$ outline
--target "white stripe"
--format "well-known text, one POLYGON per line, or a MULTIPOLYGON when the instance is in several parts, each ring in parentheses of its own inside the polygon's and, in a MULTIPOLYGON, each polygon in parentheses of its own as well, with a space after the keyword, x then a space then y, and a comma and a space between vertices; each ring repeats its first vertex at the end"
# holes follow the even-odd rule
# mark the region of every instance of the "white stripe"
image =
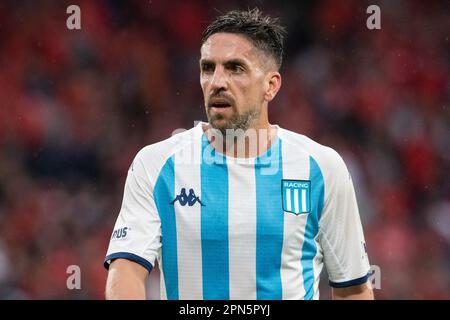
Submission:
MULTIPOLYGON (((301 258, 301 253, 304 238, 304 234, 308 215, 303 214, 297 215, 286 212, 284 214, 284 235, 282 253, 281 277, 282 283, 282 299, 300 299, 304 297, 305 292, 303 284, 301 258)), ((287 140, 283 140, 282 156, 283 160, 283 179, 302 180, 309 180, 309 156, 301 151, 299 152, 298 146, 290 144, 287 140)), ((297 198, 297 211, 298 209, 298 195, 297 198)))
POLYGON ((299 202, 298 189, 294 189, 294 211, 295 213, 299 213, 299 202))
POLYGON ((292 211, 291 202, 291 190, 290 188, 286 188, 286 210, 288 211, 292 211))
POLYGON ((306 191, 307 190, 303 189, 301 191, 301 196, 302 200, 301 198, 302 206, 302 212, 307 212, 306 205, 306 191))
POLYGON ((320 296, 319 291, 319 286, 320 276, 323 266, 323 260, 322 249, 319 243, 315 240, 315 242, 317 250, 316 256, 315 256, 313 261, 314 281, 314 294, 313 299, 318 301, 320 296))
POLYGON ((256 300, 256 196, 255 173, 248 165, 241 165, 234 163, 228 163, 228 170, 229 198, 228 206, 229 240, 229 285, 230 299, 256 300))
MULTIPOLYGON (((176 219, 177 245, 178 273, 179 300, 188 299, 203 299, 202 270, 201 231, 201 206, 198 202, 191 206, 187 204, 182 207, 178 202, 174 203, 176 219)), ((175 154, 175 195, 179 194, 182 188, 186 188, 186 193, 189 194, 189 190, 193 189, 196 196, 202 199, 201 188, 200 164, 187 161, 189 157, 182 153, 191 150, 187 152, 192 152, 192 145, 187 148, 175 154)), ((202 151, 198 150, 199 154, 202 151)))

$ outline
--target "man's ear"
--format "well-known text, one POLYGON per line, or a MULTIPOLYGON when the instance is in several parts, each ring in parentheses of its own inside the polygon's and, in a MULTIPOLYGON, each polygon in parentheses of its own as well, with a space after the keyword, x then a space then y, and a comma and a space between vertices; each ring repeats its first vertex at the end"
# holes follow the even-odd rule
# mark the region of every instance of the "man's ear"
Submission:
POLYGON ((282 80, 281 77, 280 73, 276 71, 272 71, 267 74, 266 79, 266 91, 264 97, 267 102, 269 102, 274 99, 274 98, 278 92, 281 87, 282 80))

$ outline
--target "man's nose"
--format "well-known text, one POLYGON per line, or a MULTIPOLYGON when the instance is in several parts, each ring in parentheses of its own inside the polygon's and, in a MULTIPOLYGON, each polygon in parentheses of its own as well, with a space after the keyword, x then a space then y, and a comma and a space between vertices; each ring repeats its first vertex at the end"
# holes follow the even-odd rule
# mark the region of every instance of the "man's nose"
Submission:
POLYGON ((211 90, 214 91, 226 90, 228 86, 228 80, 227 76, 222 67, 216 67, 211 83, 211 90))

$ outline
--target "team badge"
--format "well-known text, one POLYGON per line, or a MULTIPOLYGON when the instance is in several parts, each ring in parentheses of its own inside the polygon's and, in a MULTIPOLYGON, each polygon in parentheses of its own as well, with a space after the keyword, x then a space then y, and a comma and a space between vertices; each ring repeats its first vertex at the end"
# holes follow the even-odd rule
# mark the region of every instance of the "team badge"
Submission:
POLYGON ((297 215, 302 214, 309 213, 311 210, 311 181, 305 180, 290 180, 282 179, 281 183, 282 185, 282 203, 284 211, 293 213, 297 215))

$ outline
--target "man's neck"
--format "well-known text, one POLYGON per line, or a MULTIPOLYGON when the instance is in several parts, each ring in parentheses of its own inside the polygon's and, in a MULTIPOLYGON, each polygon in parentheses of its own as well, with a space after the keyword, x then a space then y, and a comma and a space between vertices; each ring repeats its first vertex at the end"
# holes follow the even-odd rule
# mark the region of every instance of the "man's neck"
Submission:
POLYGON ((212 128, 210 124, 203 125, 203 129, 209 142, 216 151, 230 157, 241 158, 251 158, 259 156, 263 154, 271 147, 277 136, 277 126, 268 124, 266 125, 249 128, 245 131, 241 130, 227 130, 225 136, 218 130, 212 128))

